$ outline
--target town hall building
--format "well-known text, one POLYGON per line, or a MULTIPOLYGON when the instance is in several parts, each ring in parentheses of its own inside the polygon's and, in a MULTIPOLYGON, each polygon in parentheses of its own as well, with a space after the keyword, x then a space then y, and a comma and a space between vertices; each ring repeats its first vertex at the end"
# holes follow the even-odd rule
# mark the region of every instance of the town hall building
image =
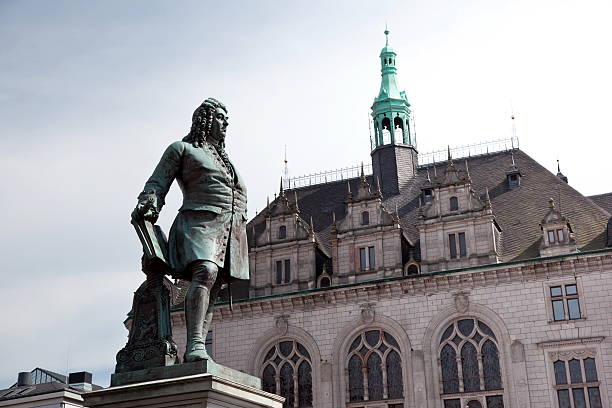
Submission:
MULTIPOLYGON (((573 188, 564 175, 549 172, 511 140, 505 147, 462 153, 449 148, 442 160, 431 160, 418 153, 407 95, 398 88, 396 53, 387 43, 380 53, 381 86, 371 108, 372 134, 371 164, 361 165, 353 176, 302 183, 284 179, 274 199, 248 223, 250 282, 231 309, 227 303, 219 304, 207 344, 217 362, 262 378, 264 390, 286 397, 285 407, 366 408, 548 408, 611 407, 612 400, 612 193, 587 198, 573 188)), ((186 282, 173 284, 173 332, 181 355, 185 345, 185 324, 182 309, 186 282)))

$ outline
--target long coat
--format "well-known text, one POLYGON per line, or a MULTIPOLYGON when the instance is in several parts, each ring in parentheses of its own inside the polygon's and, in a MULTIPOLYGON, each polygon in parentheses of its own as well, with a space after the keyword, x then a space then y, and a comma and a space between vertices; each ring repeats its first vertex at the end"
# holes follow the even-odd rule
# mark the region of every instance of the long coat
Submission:
POLYGON ((171 228, 169 236, 169 261, 176 277, 191 279, 185 275, 187 265, 194 260, 207 260, 215 263, 233 278, 240 279, 249 279, 247 236, 246 232, 246 190, 243 182, 232 164, 226 165, 212 145, 205 143, 203 147, 194 147, 190 142, 176 141, 167 148, 152 175, 146 183, 143 194, 154 193, 157 199, 158 211, 163 206, 165 197, 174 179, 176 179, 183 193, 183 203, 171 228))

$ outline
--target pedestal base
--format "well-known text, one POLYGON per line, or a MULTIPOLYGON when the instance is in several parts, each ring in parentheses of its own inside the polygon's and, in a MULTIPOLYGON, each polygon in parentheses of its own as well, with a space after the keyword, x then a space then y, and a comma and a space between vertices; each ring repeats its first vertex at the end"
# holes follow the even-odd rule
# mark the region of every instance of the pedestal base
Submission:
POLYGON ((108 388, 83 394, 85 407, 98 408, 135 408, 139 407, 160 408, 260 408, 281 408, 285 398, 207 373, 164 379, 108 388))
POLYGON ((210 359, 193 362, 152 368, 120 373, 115 373, 111 375, 111 387, 120 386, 151 381, 196 375, 197 374, 208 374, 246 386, 261 389, 261 379, 219 364, 210 359))

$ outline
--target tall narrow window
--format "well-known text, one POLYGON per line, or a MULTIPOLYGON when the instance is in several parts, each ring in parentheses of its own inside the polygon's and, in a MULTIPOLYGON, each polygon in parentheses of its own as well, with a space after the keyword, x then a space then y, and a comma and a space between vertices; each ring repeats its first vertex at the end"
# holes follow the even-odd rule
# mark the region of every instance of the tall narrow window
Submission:
POLYGON ((359 252, 360 254, 360 270, 364 271, 368 269, 367 257, 366 248, 360 248, 359 252))
POLYGON ((287 259, 285 260, 284 261, 284 281, 285 283, 289 283, 291 280, 291 268, 290 261, 291 260, 287 259))
POLYGON ((364 225, 369 225, 370 222, 369 217, 369 212, 367 211, 365 211, 361 213, 362 217, 361 224, 364 225))
POLYGON ((458 201, 457 197, 453 197, 455 196, 451 197, 450 198, 449 203, 450 211, 457 211, 458 209, 458 201))
POLYGON ((362 271, 371 270, 376 268, 376 264, 375 247, 371 246, 372 247, 360 248, 359 252, 360 270, 362 271))
POLYGON ((287 230, 285 225, 283 225, 279 227, 278 232, 278 239, 286 239, 287 235, 287 230))
POLYGON ((450 258, 453 259, 457 258, 457 254, 456 235, 454 234, 449 234, 449 242, 450 258))
POLYGON ((484 408, 503 408, 503 389, 499 355, 496 337, 488 326, 479 320, 470 318, 456 321, 445 329, 442 335, 439 350, 439 356, 441 371, 441 391, 444 407, 460 408, 468 406, 480 406, 484 408))
POLYGON ((460 257, 464 257, 467 255, 466 242, 465 237, 465 233, 462 232, 458 234, 459 245, 460 253, 460 257))
POLYGON ((548 236, 548 240, 549 244, 554 244, 556 242, 555 237, 555 232, 554 230, 551 230, 547 231, 548 236))
POLYGON ((307 408, 313 407, 312 378, 312 371, 311 358, 308 352, 303 345, 295 341, 281 341, 270 348, 264 359, 261 374, 263 390, 272 393, 286 397, 283 407, 288 408, 300 407, 307 408))
POLYGON ((284 260, 280 260, 276 261, 276 284, 290 283, 291 279, 291 264, 289 258, 284 260))
POLYGON ((283 283, 283 262, 281 261, 276 261, 276 284, 280 284, 283 283))
POLYGON ((367 401, 378 401, 385 400, 388 406, 403 402, 403 382, 401 354, 398 343, 395 338, 388 333, 378 329, 364 331, 354 339, 349 348, 348 356, 348 375, 349 389, 348 402, 367 401))
POLYGON ((449 242, 449 251, 450 259, 455 259, 460 257, 462 258, 467 256, 467 250, 466 237, 464 232, 459 233, 448 234, 449 242))

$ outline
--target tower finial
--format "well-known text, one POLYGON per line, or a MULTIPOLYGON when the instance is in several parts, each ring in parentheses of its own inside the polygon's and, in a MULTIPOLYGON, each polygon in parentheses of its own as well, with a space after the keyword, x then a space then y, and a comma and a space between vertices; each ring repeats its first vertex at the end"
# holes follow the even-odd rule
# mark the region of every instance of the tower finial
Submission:
POLYGON ((386 46, 388 46, 388 35, 390 32, 388 29, 387 22, 385 22, 385 31, 384 31, 386 38, 386 46))
POLYGON ((450 145, 447 145, 448 159, 449 164, 452 163, 452 158, 450 149, 450 145))
POLYGON ((285 193, 284 192, 283 183, 283 179, 281 176, 280 182, 279 197, 284 197, 285 193))
POLYGON ((557 163, 558 173, 561 173, 560 168, 560 163, 559 159, 557 159, 557 163))
POLYGON ((298 213, 299 211, 299 207, 297 193, 294 189, 295 208, 295 209, 298 213))

